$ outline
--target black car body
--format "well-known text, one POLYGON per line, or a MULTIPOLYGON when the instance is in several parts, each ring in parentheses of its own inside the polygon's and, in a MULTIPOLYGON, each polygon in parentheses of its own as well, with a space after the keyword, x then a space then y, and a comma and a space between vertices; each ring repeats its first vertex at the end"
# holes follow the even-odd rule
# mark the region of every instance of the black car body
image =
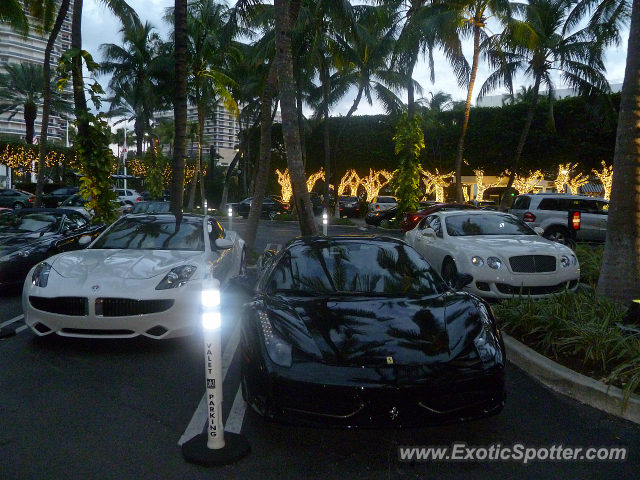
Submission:
POLYGON ((448 289, 441 277, 416 251, 401 240, 381 236, 325 237, 294 238, 275 256, 271 251, 263 266, 251 301, 245 305, 242 316, 241 369, 243 396, 256 412, 269 418, 298 423, 347 427, 436 425, 489 416, 500 412, 505 402, 505 359, 504 346, 490 307, 474 295, 448 289))
MULTIPOLYGON (((288 205, 269 197, 264 197, 261 210, 261 216, 273 219, 278 215, 284 213, 288 213, 289 209, 288 205)), ((236 204, 231 204, 234 214, 241 215, 244 219, 248 218, 252 200, 252 198, 247 198, 236 204)))
POLYGON ((22 284, 31 267, 57 253, 84 248, 78 242, 81 237, 86 235, 96 238, 105 228, 105 224, 92 224, 79 212, 68 209, 48 209, 42 208, 0 213, 0 286, 22 284))
POLYGON ((42 196, 42 203, 44 207, 49 208, 55 208, 70 197, 79 193, 80 189, 79 187, 62 187, 42 196))
POLYGON ((368 225, 377 226, 385 226, 395 219, 398 212, 398 207, 394 206, 386 210, 380 210, 372 211, 368 212, 365 216, 365 221, 368 225))

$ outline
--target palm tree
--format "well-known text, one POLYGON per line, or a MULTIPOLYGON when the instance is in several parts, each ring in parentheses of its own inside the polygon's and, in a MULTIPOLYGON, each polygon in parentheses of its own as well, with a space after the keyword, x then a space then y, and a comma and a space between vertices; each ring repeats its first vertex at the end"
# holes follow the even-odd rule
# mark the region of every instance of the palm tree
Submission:
POLYGON ((514 9, 522 16, 523 20, 514 19, 508 22, 504 32, 488 39, 487 43, 491 48, 486 49, 486 55, 491 66, 497 68, 486 80, 479 93, 480 97, 497 87, 503 84, 510 88, 514 74, 521 72, 533 80, 533 92, 526 119, 510 169, 511 174, 500 206, 501 210, 506 210, 510 191, 518 169, 518 164, 533 118, 539 95, 540 86, 544 85, 551 95, 555 88, 551 73, 556 69, 560 70, 563 81, 570 87, 582 95, 593 95, 610 92, 610 87, 604 75, 603 51, 609 36, 598 36, 598 30, 588 26, 572 32, 571 28, 574 24, 571 14, 572 8, 575 4, 573 0, 530 0, 527 5, 519 5, 514 9))
MULTIPOLYGON (((11 111, 9 119, 22 112, 26 128, 25 142, 29 144, 33 143, 35 131, 35 121, 38 114, 38 106, 43 102, 43 93, 45 89, 43 65, 31 63, 21 63, 17 64, 7 64, 5 73, 0 75, 0 113, 11 111)), ((49 88, 57 93, 52 94, 51 105, 54 110, 61 113, 70 111, 70 107, 63 94, 57 92, 55 88, 55 82, 50 82, 49 88)))
MULTIPOLYGON (((459 72, 458 80, 468 85, 466 102, 462 125, 462 129, 458 144, 455 166, 456 198, 459 203, 464 202, 461 178, 465 139, 469 120, 471 101, 478 68, 480 52, 481 38, 486 36, 485 30, 488 17, 492 15, 502 20, 510 14, 509 0, 453 0, 451 4, 453 8, 451 12, 457 16, 454 24, 461 25, 460 30, 462 38, 473 37, 473 56, 470 76, 466 78, 466 72, 459 72)), ((449 20, 445 25, 453 25, 449 20)))
POLYGON ((106 74, 113 74, 107 87, 112 95, 109 99, 111 103, 110 112, 112 116, 118 113, 120 108, 127 109, 127 121, 134 120, 134 130, 136 138, 137 156, 142 155, 144 137, 151 132, 151 122, 155 111, 160 103, 156 98, 154 71, 156 61, 163 58, 158 56, 161 40, 154 27, 147 22, 143 25, 135 21, 132 26, 123 26, 119 32, 122 36, 122 45, 104 44, 100 46, 104 60, 100 66, 100 72, 106 74))
POLYGON ((5 22, 11 26, 15 31, 23 34, 26 36, 29 30, 29 22, 23 10, 23 7, 18 0, 3 0, 0 4, 0 22, 5 22))
POLYGON ((640 139, 638 127, 640 87, 640 5, 636 0, 633 4, 627 50, 627 60, 621 96, 616 145, 613 164, 614 172, 605 247, 601 270, 596 292, 619 302, 629 302, 640 298, 640 283, 638 247, 640 243, 640 220, 637 214, 640 210, 640 202, 636 193, 640 188, 640 177, 638 171, 638 146, 640 139))

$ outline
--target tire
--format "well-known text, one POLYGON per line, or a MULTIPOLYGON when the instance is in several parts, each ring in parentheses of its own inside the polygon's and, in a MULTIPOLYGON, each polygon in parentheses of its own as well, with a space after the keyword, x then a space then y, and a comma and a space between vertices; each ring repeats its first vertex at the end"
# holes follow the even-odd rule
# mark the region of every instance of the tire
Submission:
POLYGON ((275 211, 270 211, 268 214, 270 220, 274 220, 277 214, 277 212, 275 211))
POLYGON ((379 222, 379 226, 383 228, 386 228, 389 224, 390 223, 389 220, 383 219, 379 222))
POLYGON ((246 248, 243 248, 240 261, 239 274, 240 275, 245 275, 247 274, 246 255, 246 248))
POLYGON ((24 204, 20 202, 15 202, 12 206, 13 209, 16 210, 20 209, 25 208, 24 204))
POLYGON ((567 229, 563 227, 557 226, 551 226, 543 233, 543 237, 547 239, 551 240, 564 245, 568 245, 572 243, 570 235, 567 229))
POLYGON ((457 272, 457 268, 454 261, 448 257, 444 261, 442 267, 442 276, 445 281, 450 288, 453 288, 457 272))

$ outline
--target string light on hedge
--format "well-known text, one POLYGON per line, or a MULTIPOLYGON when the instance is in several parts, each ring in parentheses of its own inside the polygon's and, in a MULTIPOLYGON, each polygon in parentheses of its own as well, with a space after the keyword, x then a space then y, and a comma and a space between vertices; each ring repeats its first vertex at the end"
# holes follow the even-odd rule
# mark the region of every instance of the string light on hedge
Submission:
POLYGON ((441 203, 445 202, 444 188, 449 186, 451 183, 444 180, 448 178, 453 178, 454 172, 451 172, 447 174, 440 174, 436 167, 436 174, 433 174, 421 168, 422 173, 433 185, 433 192, 435 189, 436 198, 436 202, 441 203))
POLYGON ((278 182, 281 186, 281 196, 284 203, 289 202, 292 195, 292 188, 288 168, 284 172, 280 172, 277 168, 276 173, 278 177, 278 182))
MULTIPOLYGON (((543 178, 544 176, 540 170, 537 170, 534 172, 529 171, 529 176, 521 176, 516 173, 513 184, 513 188, 518 191, 518 193, 522 194, 530 192, 535 191, 538 184, 543 178)), ((507 170, 504 174, 508 175, 511 173, 507 170)))
POLYGON ((358 187, 360 184, 360 179, 355 170, 351 169, 352 170, 348 170, 342 178, 338 187, 338 196, 341 196, 348 187, 350 191, 350 196, 356 196, 358 187))
POLYGON ((381 170, 376 172, 372 169, 370 169, 370 175, 361 179, 360 184, 364 187, 367 194, 367 202, 371 202, 378 194, 381 189, 386 185, 387 185, 393 176, 391 173, 385 170, 381 170))

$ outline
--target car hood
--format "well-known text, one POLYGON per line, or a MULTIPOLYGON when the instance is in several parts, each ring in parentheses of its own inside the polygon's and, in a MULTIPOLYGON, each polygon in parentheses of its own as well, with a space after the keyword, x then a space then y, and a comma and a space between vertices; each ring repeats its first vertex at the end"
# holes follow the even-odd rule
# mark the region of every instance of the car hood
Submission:
POLYGON ((39 243, 55 234, 48 232, 30 232, 28 233, 0 233, 0 255, 5 254, 26 246, 39 243))
POLYGON ((555 242, 551 241, 537 235, 512 235, 506 236, 490 235, 488 236, 460 236, 450 237, 450 239, 456 241, 460 247, 472 255, 477 254, 480 250, 484 255, 493 254, 502 256, 525 255, 550 255, 555 256, 560 253, 565 253, 569 248, 555 242))
MULTIPOLYGON (((90 249, 66 253, 58 256, 53 259, 52 267, 60 276, 70 278, 95 278, 99 280, 109 278, 134 279, 146 279, 166 274, 171 268, 184 264, 201 265, 202 252, 192 252, 153 250, 131 250, 90 249)), ((204 276, 204 268, 199 268, 194 274, 193 279, 204 276)))
POLYGON ((477 310, 467 294, 448 294, 417 298, 396 298, 366 296, 297 298, 272 295, 265 300, 274 329, 303 354, 330 365, 366 367, 395 365, 404 366, 419 366, 445 362, 458 355, 479 331, 477 310), (466 319, 475 315, 475 321, 466 319))

